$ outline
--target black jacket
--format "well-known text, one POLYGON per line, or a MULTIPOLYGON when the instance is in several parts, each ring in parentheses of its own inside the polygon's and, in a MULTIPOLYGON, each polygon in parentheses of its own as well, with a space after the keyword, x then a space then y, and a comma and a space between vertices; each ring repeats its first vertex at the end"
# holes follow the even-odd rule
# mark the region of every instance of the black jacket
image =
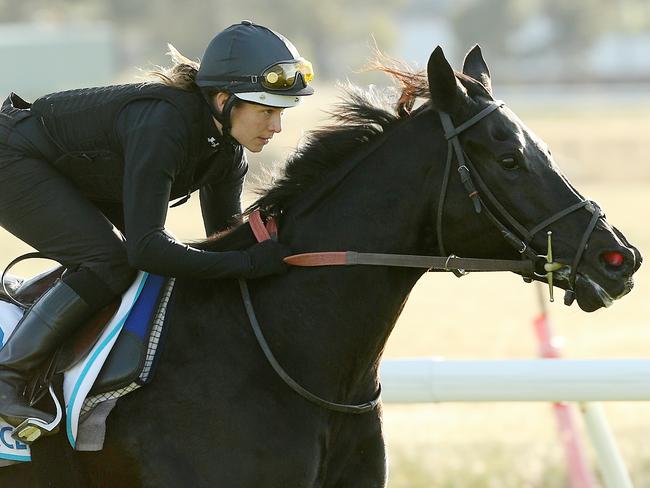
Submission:
POLYGON ((241 253, 208 253, 197 250, 178 242, 163 230, 170 200, 186 197, 193 191, 200 189, 201 206, 207 235, 225 228, 241 210, 240 197, 247 166, 242 147, 229 137, 222 137, 216 127, 206 103, 199 92, 188 92, 157 84, 131 84, 57 92, 40 98, 31 105, 30 116, 39 118, 38 126, 44 133, 43 155, 74 183, 91 201, 121 203, 123 207, 125 232, 129 260, 134 267, 159 274, 202 277, 215 277, 224 274, 218 271, 220 264, 242 273, 249 264, 241 253), (222 261, 229 257, 237 261, 230 264, 222 261))

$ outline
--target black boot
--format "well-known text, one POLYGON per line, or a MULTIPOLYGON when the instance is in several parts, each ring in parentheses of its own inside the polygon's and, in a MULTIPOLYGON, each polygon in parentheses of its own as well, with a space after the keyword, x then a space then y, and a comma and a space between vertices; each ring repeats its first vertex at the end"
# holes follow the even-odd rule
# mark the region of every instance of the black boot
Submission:
POLYGON ((95 310, 91 307, 71 288, 64 282, 59 280, 28 310, 0 352, 0 415, 6 422, 15 427, 28 418, 40 419, 48 423, 55 419, 52 415, 29 406, 28 402, 23 395, 25 387, 31 373, 78 327, 91 317, 95 310))

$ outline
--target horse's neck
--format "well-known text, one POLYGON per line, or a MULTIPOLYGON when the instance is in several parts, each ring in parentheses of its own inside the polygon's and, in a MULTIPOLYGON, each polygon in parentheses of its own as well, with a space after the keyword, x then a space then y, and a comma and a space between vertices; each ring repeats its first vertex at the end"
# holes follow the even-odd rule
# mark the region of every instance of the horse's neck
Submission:
MULTIPOLYGON (((319 364, 325 377, 333 371, 343 376, 335 381, 360 380, 374 373, 374 368, 409 293, 423 271, 410 269, 364 266, 294 269, 283 279, 281 287, 269 287, 268 293, 276 295, 284 324, 296 324, 296 329, 286 333, 284 338, 289 344, 294 333, 304 334, 313 363, 319 364)), ((401 148, 401 159, 396 152, 382 155, 380 160, 365 162, 368 166, 348 176, 320 207, 288 225, 281 237, 297 252, 324 251, 348 251, 413 254, 421 252, 421 226, 430 209, 424 209, 424 185, 430 165, 417 162, 417 155, 401 148)))
MULTIPOLYGON (((367 398, 372 394, 377 364, 385 344, 410 291, 423 271, 414 269, 361 266, 346 267, 296 268, 281 276, 250 282, 251 295, 264 335, 283 367, 304 385, 322 385, 318 392, 330 398, 367 398)), ((296 253, 320 251, 346 251, 415 254, 426 252, 422 247, 422 225, 430 219, 431 208, 425 202, 428 171, 436 159, 432 148, 412 139, 401 138, 399 142, 384 145, 380 154, 373 155, 345 178, 322 202, 320 206, 297 218, 285 214, 280 227, 280 239, 296 253), (423 161, 421 154, 430 154, 431 161, 423 161)), ((221 285, 191 292, 186 307, 205 302, 203 314, 236 317, 241 313, 241 299, 233 286, 221 285)), ((199 321, 188 324, 188 335, 215 335, 223 344, 233 340, 219 328, 203 327, 199 321)), ((243 317, 228 324, 229 332, 241 330, 243 317)), ((258 349, 247 352, 250 361, 264 360, 258 349)), ((206 336, 205 343, 215 342, 206 336)))

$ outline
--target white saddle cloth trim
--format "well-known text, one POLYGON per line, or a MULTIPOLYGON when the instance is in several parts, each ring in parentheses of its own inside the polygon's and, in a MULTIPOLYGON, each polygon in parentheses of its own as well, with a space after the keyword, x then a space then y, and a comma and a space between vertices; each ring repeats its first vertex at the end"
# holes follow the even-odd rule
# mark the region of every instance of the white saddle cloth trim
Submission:
POLYGON ((123 296, 120 306, 91 351, 84 360, 66 372, 64 376, 63 390, 66 403, 66 430, 71 447, 75 448, 80 413, 85 399, 118 337, 119 333, 122 329, 132 307, 139 296, 148 275, 144 272, 139 272, 134 282, 123 296))
MULTIPOLYGON (((66 409, 66 432, 70 443, 75 449, 80 414, 82 406, 86 397, 98 375, 124 324, 147 279, 148 274, 144 272, 139 272, 134 282, 128 290, 123 294, 120 306, 111 319, 93 348, 85 358, 74 367, 65 373, 63 386, 66 409)), ((27 461, 31 459, 28 446, 12 439, 11 435, 13 428, 0 420, 0 459, 4 459, 16 461, 27 461)), ((20 308, 12 304, 0 302, 0 336, 5 337, 1 344, 7 340, 22 315, 20 308)))

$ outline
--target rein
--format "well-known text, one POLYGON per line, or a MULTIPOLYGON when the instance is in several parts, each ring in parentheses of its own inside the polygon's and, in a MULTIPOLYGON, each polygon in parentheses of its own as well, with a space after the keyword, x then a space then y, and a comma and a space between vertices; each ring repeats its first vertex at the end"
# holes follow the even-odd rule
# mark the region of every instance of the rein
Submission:
POLYGON ((472 258, 462 258, 452 255, 446 257, 372 253, 361 253, 350 251, 338 252, 307 253, 290 256, 284 259, 287 264, 298 266, 311 267, 333 265, 368 265, 402 267, 425 268, 431 271, 436 270, 450 271, 459 270, 466 272, 478 272, 511 271, 530 276, 534 273, 533 261, 499 260, 472 258))
MULTIPOLYGON (((284 370, 275 357, 264 336, 256 316, 246 279, 240 278, 238 282, 247 315, 257 341, 267 360, 277 374, 293 391, 312 403, 323 408, 341 413, 362 414, 375 409, 380 401, 381 389, 380 384, 377 392, 371 401, 357 405, 337 403, 326 400, 310 392, 299 384, 284 370)), ((249 216, 249 223, 256 238, 259 242, 277 237, 277 227, 274 219, 270 219, 266 225, 263 223, 258 209, 249 216)))

